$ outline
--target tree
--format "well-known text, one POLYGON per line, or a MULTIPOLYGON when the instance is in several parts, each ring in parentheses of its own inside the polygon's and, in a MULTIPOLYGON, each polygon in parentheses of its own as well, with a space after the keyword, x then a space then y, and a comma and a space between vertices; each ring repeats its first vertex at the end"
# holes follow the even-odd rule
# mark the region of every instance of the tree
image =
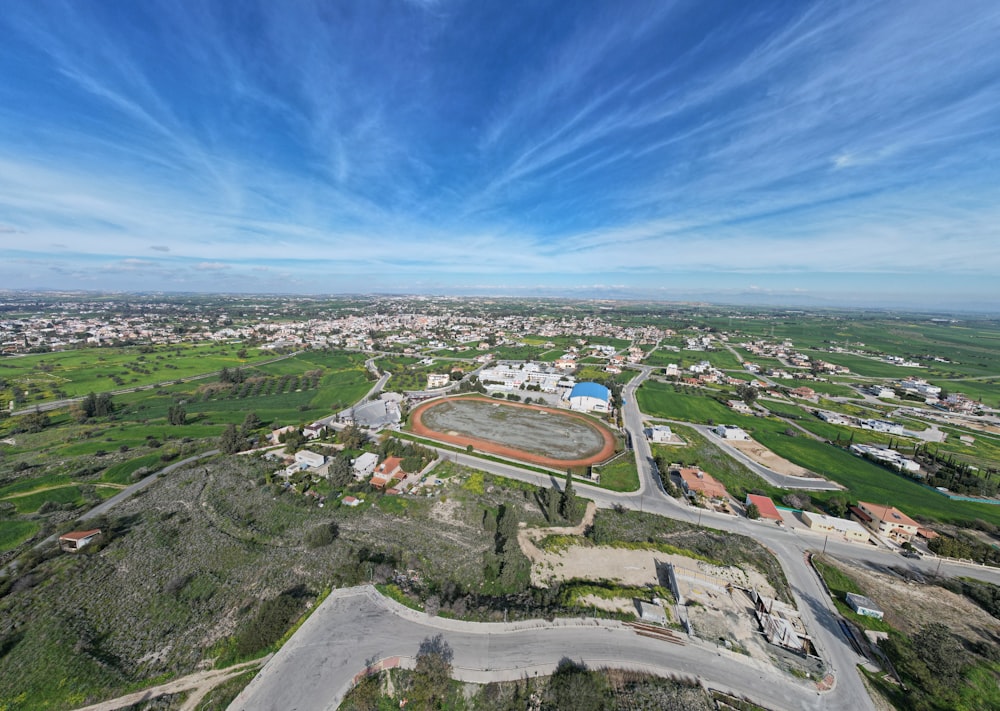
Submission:
POLYGON ((518 519, 513 507, 503 503, 500 507, 497 524, 497 534, 496 534, 498 553, 505 542, 511 539, 516 540, 518 527, 518 519))
POLYGON ((349 457, 343 456, 337 456, 330 464, 328 471, 328 479, 332 486, 340 488, 346 486, 352 482, 354 478, 354 471, 349 457))
POLYGON ((600 676, 586 669, 584 665, 575 663, 564 657, 551 677, 547 690, 545 704, 541 707, 547 711, 600 711, 608 707, 607 689, 600 676))
POLYGON ((341 431, 338 438, 341 444, 347 449, 360 449, 363 445, 366 439, 365 434, 357 424, 353 423, 341 431))
POLYGON ((186 410, 181 404, 174 404, 168 410, 168 423, 171 425, 184 425, 186 422, 186 410))
POLYGON ((246 415, 240 429, 243 436, 247 436, 255 430, 260 428, 263 425, 255 411, 249 411, 246 415))
POLYGON ((560 501, 560 512, 563 517, 571 523, 576 520, 578 513, 578 502, 572 482, 572 474, 571 470, 567 469, 565 482, 560 501))
POLYGON ((244 439, 240 436, 239 432, 234 424, 228 424, 225 429, 220 439, 219 447, 222 452, 226 454, 233 454, 242 450, 245 444, 244 439))
POLYGON ((428 710, 442 708, 449 691, 452 672, 453 651, 440 633, 434 637, 423 639, 418 652, 413 677, 413 684, 409 698, 415 709, 428 710))
POLYGON ((760 511, 758 506, 754 503, 750 503, 746 508, 746 515, 748 519, 752 520, 756 520, 760 518, 760 511))
POLYGON ((847 506, 847 502, 841 497, 835 496, 826 501, 826 507, 830 514, 836 517, 842 518, 846 515, 848 507, 847 506))
POLYGON ((35 433, 40 432, 50 424, 50 419, 47 413, 41 411, 37 409, 36 410, 21 417, 20 422, 20 429, 25 432, 30 433, 35 433))
POLYGON ((743 402, 749 406, 752 406, 758 397, 758 392, 756 387, 748 383, 740 384, 736 389, 736 394, 743 402))
POLYGON ((95 403, 94 417, 107 417, 113 414, 116 409, 110 394, 105 392, 97 396, 95 403))
POLYGON ((331 544, 339 535, 339 527, 335 521, 331 521, 314 526, 308 531, 305 537, 305 543, 308 548, 317 548, 331 544))

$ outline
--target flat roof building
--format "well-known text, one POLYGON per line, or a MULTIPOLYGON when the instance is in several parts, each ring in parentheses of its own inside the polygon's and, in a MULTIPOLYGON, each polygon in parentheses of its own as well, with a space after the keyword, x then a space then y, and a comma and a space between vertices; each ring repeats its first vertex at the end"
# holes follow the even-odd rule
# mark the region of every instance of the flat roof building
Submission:
POLYGON ((803 522, 813 531, 829 534, 840 534, 850 541, 865 543, 869 542, 869 532, 857 522, 813 512, 803 511, 801 515, 803 522))
POLYGON ((882 620, 885 612, 873 601, 869 598, 865 596, 853 593, 846 593, 846 602, 857 614, 882 620))

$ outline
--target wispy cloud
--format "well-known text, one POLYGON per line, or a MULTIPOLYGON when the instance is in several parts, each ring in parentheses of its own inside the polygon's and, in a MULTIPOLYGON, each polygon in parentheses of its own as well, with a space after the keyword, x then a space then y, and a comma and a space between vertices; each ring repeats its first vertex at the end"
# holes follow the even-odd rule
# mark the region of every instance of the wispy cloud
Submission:
POLYGON ((1000 8, 986 1, 949 6, 930 0, 908 3, 906 10, 864 2, 708 6, 696 13, 683 3, 596 5, 528 3, 513 10, 488 3, 412 2, 385 13, 376 3, 297 2, 286 6, 155 2, 118 6, 10 0, 0 21, 5 39, 0 54, 0 221, 0 250, 30 261, 29 269, 1 272, 6 284, 43 285, 44 273, 90 285, 95 272, 166 288, 215 288, 244 281, 307 290, 329 290, 329 274, 346 284, 500 285, 553 283, 648 289, 658 276, 695 272, 716 283, 750 274, 763 290, 789 273, 916 274, 931 264, 945 275, 980 275, 1000 270, 1000 51, 1000 8), (31 234, 34 253, 18 252, 21 233, 31 234))

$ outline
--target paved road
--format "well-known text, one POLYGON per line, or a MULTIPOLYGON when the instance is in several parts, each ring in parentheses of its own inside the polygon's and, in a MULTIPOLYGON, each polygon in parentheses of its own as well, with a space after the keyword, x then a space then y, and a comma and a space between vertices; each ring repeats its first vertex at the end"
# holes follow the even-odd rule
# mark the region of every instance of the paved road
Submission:
POLYGON ((410 610, 380 596, 369 586, 334 591, 229 707, 230 711, 323 711, 335 709, 351 686, 353 678, 369 662, 402 656, 402 666, 411 666, 421 641, 440 632, 454 651, 454 676, 460 680, 479 682, 520 679, 527 675, 550 674, 562 659, 568 658, 594 668, 609 666, 642 670, 663 675, 675 674, 700 679, 704 685, 738 695, 745 689, 753 689, 752 698, 772 709, 851 711, 860 708, 842 694, 819 693, 807 682, 795 683, 747 657, 700 643, 679 645, 637 635, 632 629, 616 621, 580 620, 533 621, 507 624, 477 624, 431 617, 410 610))

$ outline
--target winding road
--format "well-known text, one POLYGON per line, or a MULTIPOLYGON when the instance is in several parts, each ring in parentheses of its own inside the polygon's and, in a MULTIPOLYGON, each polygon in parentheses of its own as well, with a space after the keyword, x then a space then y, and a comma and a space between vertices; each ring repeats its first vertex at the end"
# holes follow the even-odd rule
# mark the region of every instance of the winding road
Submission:
MULTIPOLYGON (((428 617, 382 597, 369 587, 335 591, 229 707, 234 711, 259 711, 276 708, 319 711, 336 708, 360 671, 376 660, 410 667, 421 640, 441 632, 455 651, 455 675, 459 680, 479 682, 519 679, 527 675, 550 673, 564 657, 595 667, 612 666, 638 669, 666 675, 679 674, 700 679, 704 685, 751 699, 771 709, 822 709, 832 711, 861 711, 875 708, 856 667, 866 660, 855 652, 841 630, 839 617, 819 578, 807 564, 807 552, 821 548, 838 557, 860 561, 874 568, 907 568, 920 572, 972 576, 1000 584, 1000 570, 934 560, 907 560, 892 551, 830 539, 807 532, 691 508, 664 494, 643 429, 643 420, 634 392, 651 370, 645 367, 624 389, 624 424, 631 437, 641 479, 637 492, 615 493, 577 482, 579 488, 600 507, 624 506, 694 523, 703 515, 707 526, 752 537, 770 549, 781 563, 805 626, 834 680, 831 689, 820 692, 810 680, 799 683, 750 658, 717 649, 691 637, 683 646, 641 636, 621 623, 590 619, 522 622, 509 624, 480 624, 428 617)), ((562 483, 555 477, 528 472, 512 464, 484 460, 468 454, 441 450, 442 455, 451 461, 499 475, 546 486, 562 483)))

